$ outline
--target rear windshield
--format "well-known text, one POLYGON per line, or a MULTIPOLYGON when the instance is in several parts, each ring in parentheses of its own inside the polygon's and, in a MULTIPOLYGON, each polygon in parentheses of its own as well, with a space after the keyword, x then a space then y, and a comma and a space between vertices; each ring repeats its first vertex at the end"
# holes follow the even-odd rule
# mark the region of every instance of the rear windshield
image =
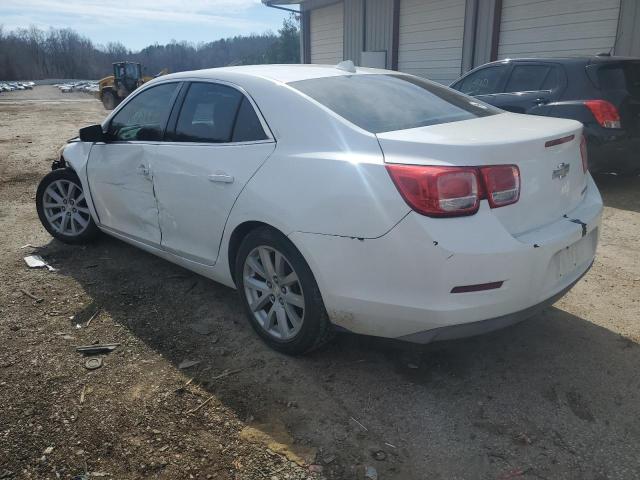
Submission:
POLYGON ((640 96, 640 62, 627 62, 623 63, 600 67, 597 71, 598 84, 602 90, 616 90, 628 92, 634 96, 640 96))
POLYGON ((288 83, 293 87, 317 101, 347 120, 369 132, 376 133, 407 129, 470 119, 502 113, 501 110, 442 86, 410 76, 389 74, 368 74, 364 75, 346 75, 305 80, 288 83))

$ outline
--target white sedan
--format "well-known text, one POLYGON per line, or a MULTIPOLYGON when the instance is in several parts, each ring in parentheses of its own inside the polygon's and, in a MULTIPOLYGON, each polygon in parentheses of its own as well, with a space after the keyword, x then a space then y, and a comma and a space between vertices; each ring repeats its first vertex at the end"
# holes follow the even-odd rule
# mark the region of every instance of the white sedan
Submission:
POLYGON ((289 354, 305 353, 325 343, 337 329, 422 343, 473 335, 508 325, 531 316, 569 290, 588 270, 594 260, 602 210, 601 197, 588 171, 580 122, 507 113, 435 83, 397 72, 355 68, 347 62, 336 66, 246 66, 177 73, 158 78, 144 85, 114 110, 101 125, 87 127, 65 147, 54 168, 40 183, 36 196, 39 218, 51 235, 67 243, 89 242, 101 231, 238 290, 253 328, 270 346, 289 354))

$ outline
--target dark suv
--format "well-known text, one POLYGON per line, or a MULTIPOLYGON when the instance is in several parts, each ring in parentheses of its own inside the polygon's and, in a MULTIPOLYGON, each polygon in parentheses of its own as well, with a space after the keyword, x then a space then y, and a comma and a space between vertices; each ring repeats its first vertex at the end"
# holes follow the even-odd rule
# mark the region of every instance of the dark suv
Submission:
POLYGON ((542 59, 513 59, 493 62, 474 69, 453 83, 451 87, 466 94, 474 96, 487 103, 512 112, 574 119, 583 123, 588 146, 589 167, 592 172, 613 172, 636 175, 640 173, 640 59, 620 57, 597 56, 593 57, 542 59))

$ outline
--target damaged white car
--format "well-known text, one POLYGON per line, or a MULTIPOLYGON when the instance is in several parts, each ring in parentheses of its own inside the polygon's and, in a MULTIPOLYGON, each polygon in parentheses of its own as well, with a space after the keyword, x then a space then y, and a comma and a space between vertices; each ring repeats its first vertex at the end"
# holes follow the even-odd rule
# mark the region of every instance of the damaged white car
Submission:
POLYGON ((396 72, 357 68, 343 63, 338 66, 247 66, 178 73, 152 80, 130 96, 101 124, 81 129, 80 138, 70 142, 37 190, 37 210, 44 227, 56 238, 72 244, 89 241, 102 231, 238 290, 253 328, 270 346, 292 355, 307 352, 325 343, 337 328, 357 333, 422 342, 468 336, 499 328, 528 317, 566 292, 589 270, 595 254, 603 204, 588 170, 580 122, 507 113, 429 81, 396 72))

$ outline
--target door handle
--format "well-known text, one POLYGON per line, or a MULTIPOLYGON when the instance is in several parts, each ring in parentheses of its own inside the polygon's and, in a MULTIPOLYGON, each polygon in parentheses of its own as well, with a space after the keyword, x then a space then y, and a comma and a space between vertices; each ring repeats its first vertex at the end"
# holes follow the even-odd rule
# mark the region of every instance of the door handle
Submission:
POLYGON ((216 173, 218 174, 209 175, 208 178, 211 182, 224 183, 233 183, 234 181, 234 177, 230 175, 228 175, 224 173, 216 173))

